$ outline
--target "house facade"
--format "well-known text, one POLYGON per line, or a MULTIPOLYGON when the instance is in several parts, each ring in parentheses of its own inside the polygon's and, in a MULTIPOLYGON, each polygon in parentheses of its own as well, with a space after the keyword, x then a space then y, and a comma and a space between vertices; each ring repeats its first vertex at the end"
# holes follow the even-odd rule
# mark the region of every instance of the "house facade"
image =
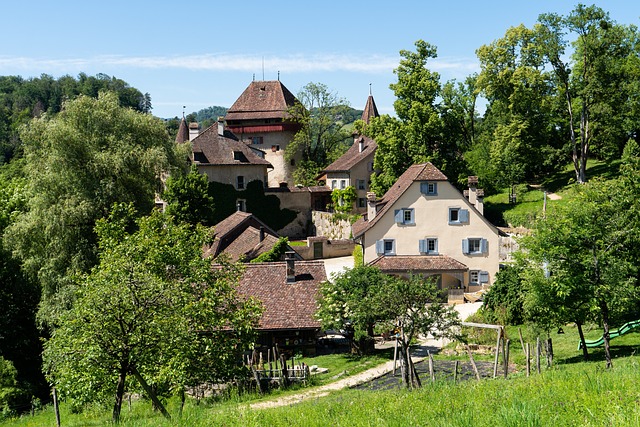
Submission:
POLYGON ((385 273, 400 274, 413 273, 437 277, 439 286, 443 289, 462 289, 469 292, 485 289, 493 283, 500 264, 500 231, 485 219, 481 212, 483 199, 477 195, 482 193, 474 186, 472 178, 468 199, 452 185, 441 171, 430 163, 411 166, 397 181, 379 201, 373 193, 369 193, 367 213, 353 225, 354 239, 363 246, 365 264, 378 265, 385 273))
MULTIPOLYGON (((377 146, 376 142, 372 139, 363 135, 355 134, 352 146, 339 158, 327 167, 322 173, 325 176, 326 184, 331 190, 338 189, 344 189, 351 185, 356 191, 357 196, 354 208, 354 212, 359 213, 365 212, 367 208, 366 196, 370 189, 370 178, 373 171, 373 165, 375 153, 377 146)), ((373 96, 370 95, 363 111, 362 120, 368 124, 373 117, 378 117, 379 115, 373 96)))
POLYGON ((240 137, 240 139, 250 141, 252 146, 265 152, 265 159, 274 167, 269 171, 267 183, 269 187, 277 187, 284 183, 293 187, 293 171, 300 158, 296 157, 288 162, 284 156, 285 150, 301 126, 296 123, 288 121, 290 115, 288 111, 297 101, 294 95, 279 81, 253 81, 234 103, 228 111, 225 117, 228 129, 240 137))
POLYGON ((236 135, 224 128, 224 123, 220 121, 205 130, 192 140, 192 161, 201 173, 206 174, 210 182, 214 181, 220 183, 233 185, 237 190, 244 190, 249 182, 257 180, 266 184, 269 169, 274 167, 266 160, 263 152, 239 140, 236 135))

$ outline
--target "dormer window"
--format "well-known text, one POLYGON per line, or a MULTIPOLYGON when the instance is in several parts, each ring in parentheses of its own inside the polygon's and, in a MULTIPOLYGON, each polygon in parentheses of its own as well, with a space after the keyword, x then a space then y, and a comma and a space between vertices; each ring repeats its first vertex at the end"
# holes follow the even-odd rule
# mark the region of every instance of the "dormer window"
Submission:
POLYGON ((428 195, 430 196, 437 195, 437 182, 433 182, 425 181, 420 183, 420 189, 422 194, 428 195))

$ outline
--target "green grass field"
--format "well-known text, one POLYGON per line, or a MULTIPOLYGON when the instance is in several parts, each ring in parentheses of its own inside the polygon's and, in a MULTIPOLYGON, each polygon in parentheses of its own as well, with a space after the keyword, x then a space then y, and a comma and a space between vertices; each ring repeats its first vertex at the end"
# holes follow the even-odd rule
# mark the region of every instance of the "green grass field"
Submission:
MULTIPOLYGON (((174 419, 170 422, 152 410, 148 400, 134 401, 131 407, 124 405, 122 425, 129 426, 405 426, 417 425, 454 426, 640 426, 640 389, 636 386, 640 381, 640 332, 633 332, 611 341, 615 368, 605 371, 602 348, 591 349, 591 360, 583 363, 581 353, 577 349, 578 335, 575 327, 566 326, 563 334, 552 333, 555 356, 553 368, 543 367, 541 375, 534 373, 527 379, 524 369, 524 359, 518 336, 518 327, 507 327, 507 337, 511 339, 510 375, 507 380, 502 378, 454 384, 450 381, 425 382, 422 389, 416 391, 396 390, 387 391, 345 390, 334 392, 328 396, 289 406, 269 409, 253 410, 248 407, 250 402, 272 399, 302 391, 298 390, 281 391, 266 397, 232 394, 224 400, 197 401, 189 399, 180 417, 178 399, 169 400, 167 407, 174 419)), ((343 376, 361 371, 388 359, 392 354, 388 351, 380 355, 364 358, 336 355, 308 358, 304 362, 330 368, 330 372, 315 380, 315 384, 325 384, 343 376)), ((70 414, 68 405, 61 403, 62 426, 96 426, 110 424, 110 407, 90 406, 82 414, 70 414)), ((26 416, 2 424, 10 426, 27 426, 56 425, 52 409, 47 408, 33 416, 26 416)), ((522 327, 524 340, 535 344, 535 331, 522 327)), ((603 331, 593 327, 587 329, 587 338, 597 338, 603 331)), ((457 356, 436 355, 436 370, 438 360, 466 357, 462 354, 457 356)), ((495 343, 495 334, 489 334, 483 339, 489 343, 495 343)), ((493 355, 477 356, 477 360, 492 360, 493 355)))

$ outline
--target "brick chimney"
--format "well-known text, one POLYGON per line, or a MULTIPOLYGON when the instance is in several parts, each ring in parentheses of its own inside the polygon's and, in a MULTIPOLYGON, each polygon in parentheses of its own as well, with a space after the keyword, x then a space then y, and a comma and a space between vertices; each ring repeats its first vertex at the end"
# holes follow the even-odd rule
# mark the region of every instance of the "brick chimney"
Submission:
POLYGON ((259 233, 259 241, 262 242, 264 240, 265 236, 265 230, 263 226, 260 226, 259 233))
POLYGON ((367 217, 368 221, 372 220, 376 216, 377 212, 376 201, 376 197, 375 193, 371 192, 367 192, 367 207, 368 205, 367 213, 367 217))
POLYGON ((286 268, 286 283, 293 283, 296 281, 295 276, 295 252, 291 251, 287 251, 285 254, 286 268))
POLYGON ((364 149, 364 138, 361 137, 358 141, 359 152, 361 153, 364 149))

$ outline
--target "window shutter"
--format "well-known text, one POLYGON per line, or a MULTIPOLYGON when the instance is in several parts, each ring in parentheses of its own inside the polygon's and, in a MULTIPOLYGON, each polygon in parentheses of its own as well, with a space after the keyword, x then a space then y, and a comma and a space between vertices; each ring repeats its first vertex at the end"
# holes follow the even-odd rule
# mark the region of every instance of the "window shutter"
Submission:
POLYGON ((485 253, 487 252, 488 246, 488 241, 485 239, 481 239, 480 246, 480 252, 484 254, 485 253))
POLYGON ((468 254, 469 252, 469 243, 468 239, 463 239, 462 242, 462 250, 463 254, 468 254))
POLYGON ((433 193, 431 194, 436 195, 437 195, 437 183, 433 183, 433 193))
POLYGON ((469 211, 466 209, 460 209, 458 213, 459 216, 458 217, 460 223, 468 223, 469 221, 469 211))
POLYGON ((420 190, 422 194, 428 194, 428 182, 421 182, 420 185, 420 190))
POLYGON ((427 253, 427 241, 426 239, 422 239, 420 240, 419 241, 419 252, 422 253, 427 253))
POLYGON ((482 283, 488 283, 489 281, 489 273, 486 271, 480 271, 479 274, 479 282, 482 283))
POLYGON ((400 210, 395 210, 394 213, 395 222, 399 224, 403 223, 403 210, 399 209, 400 210))
POLYGON ((414 208, 410 208, 409 210, 411 213, 411 218, 409 222, 406 224, 410 224, 414 225, 415 223, 415 210, 414 208))
POLYGON ((384 253, 384 244, 383 240, 377 240, 376 243, 376 253, 379 255, 384 253))
POLYGON ((438 251, 438 240, 436 239, 435 238, 434 249, 435 254, 436 254, 440 253, 438 251))

